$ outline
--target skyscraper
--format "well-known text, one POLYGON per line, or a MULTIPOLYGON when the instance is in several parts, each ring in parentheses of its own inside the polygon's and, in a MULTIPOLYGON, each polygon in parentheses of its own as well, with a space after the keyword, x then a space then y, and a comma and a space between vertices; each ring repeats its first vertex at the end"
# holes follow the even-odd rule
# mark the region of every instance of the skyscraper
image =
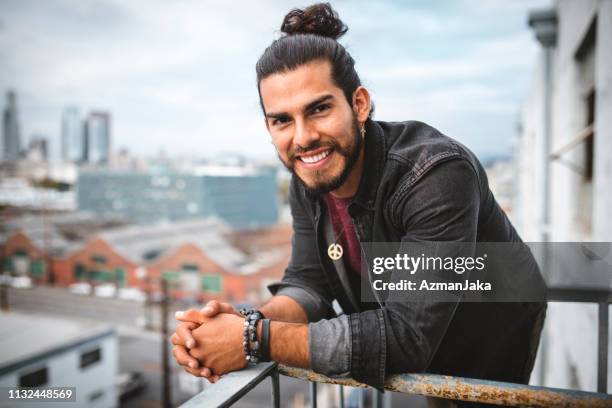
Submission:
POLYGON ((9 162, 14 162, 19 158, 21 149, 20 132, 17 114, 16 95, 14 91, 9 91, 7 94, 7 105, 3 113, 3 160, 9 162))
POLYGON ((109 162, 111 146, 110 125, 110 114, 105 112, 91 112, 85 123, 84 128, 85 132, 86 158, 87 162, 94 164, 105 164, 109 162))
POLYGON ((63 112, 62 116, 61 135, 61 144, 62 160, 69 162, 81 162, 85 160, 85 137, 80 117, 79 109, 76 107, 66 107, 63 112))

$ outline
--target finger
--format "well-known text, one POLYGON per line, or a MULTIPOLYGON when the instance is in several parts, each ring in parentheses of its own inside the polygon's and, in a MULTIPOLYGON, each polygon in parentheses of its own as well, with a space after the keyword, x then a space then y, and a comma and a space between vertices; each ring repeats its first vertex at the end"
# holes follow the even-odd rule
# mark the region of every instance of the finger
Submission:
POLYGON ((199 324, 204 323, 206 317, 203 313, 198 310, 194 309, 190 309, 186 311, 177 311, 175 314, 175 318, 180 321, 185 322, 193 322, 199 324))
POLYGON ((211 300, 200 310, 204 315, 208 317, 212 317, 219 313, 230 313, 235 314, 241 316, 230 303, 215 301, 217 300, 211 300))
MULTIPOLYGON (((210 371, 209 381, 214 384, 215 383, 220 380, 221 376, 221 375, 211 368, 209 371, 210 371)), ((201 369, 202 373, 204 370, 205 369, 201 369)))
POLYGON ((177 328, 175 333, 178 338, 179 343, 174 343, 172 344, 183 345, 190 349, 194 347, 196 344, 195 338, 193 337, 192 332, 198 325, 192 322, 183 323, 179 324, 177 328))
POLYGON ((197 369, 195 369, 188 367, 183 367, 184 370, 188 373, 197 377, 201 377, 200 372, 201 374, 201 370, 196 368, 197 369))
POLYGON ((179 336, 175 333, 173 333, 170 338, 169 341, 174 345, 183 345, 183 343, 179 336))
POLYGON ((188 367, 183 367, 184 370, 188 373, 193 375, 197 377, 201 377, 206 378, 209 382, 213 383, 213 375, 210 369, 208 368, 201 369, 197 368, 195 369, 188 367))
POLYGON ((205 315, 209 317, 212 317, 222 311, 220 302, 219 302, 215 300, 210 300, 201 310, 201 312, 205 315))
POLYGON ((222 312, 227 313, 232 313, 237 315, 241 317, 243 317, 234 307, 234 306, 229 303, 228 303, 222 302, 224 303, 220 303, 222 312))
POLYGON ((199 368, 199 363, 197 359, 194 358, 188 353, 186 348, 182 346, 173 346, 172 353, 179 365, 195 369, 199 368))
POLYGON ((213 384, 220 380, 221 376, 212 372, 213 371, 206 368, 205 369, 199 370, 199 376, 204 377, 206 377, 209 381, 209 382, 213 384))

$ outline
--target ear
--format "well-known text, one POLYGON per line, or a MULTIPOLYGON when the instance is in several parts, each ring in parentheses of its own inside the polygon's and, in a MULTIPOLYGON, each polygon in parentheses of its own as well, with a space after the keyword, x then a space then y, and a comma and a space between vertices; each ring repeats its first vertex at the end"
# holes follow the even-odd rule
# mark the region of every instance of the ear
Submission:
POLYGON ((369 115, 371 108, 371 101, 369 92, 364 86, 360 86, 353 92, 353 99, 352 104, 355 115, 358 122, 362 123, 366 121, 369 115))

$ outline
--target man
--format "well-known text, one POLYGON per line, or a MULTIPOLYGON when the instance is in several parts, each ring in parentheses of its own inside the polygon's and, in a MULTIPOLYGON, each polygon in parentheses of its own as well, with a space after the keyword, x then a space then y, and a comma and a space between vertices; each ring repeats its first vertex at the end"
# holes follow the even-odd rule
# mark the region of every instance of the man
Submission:
MULTIPOLYGON (((532 369, 545 311, 545 302, 520 303, 416 302, 359 302, 363 242, 425 242, 436 241, 473 242, 521 242, 518 235, 488 189, 487 175, 474 155, 463 146, 421 122, 379 122, 372 120, 372 105, 369 92, 361 85, 351 55, 336 41, 347 29, 328 4, 317 4, 302 10, 293 10, 285 18, 281 29, 286 35, 272 43, 257 62, 258 88, 266 125, 281 161, 293 174, 289 195, 294 229, 292 257, 281 282, 268 286, 274 296, 259 310, 271 320, 269 344, 271 359, 286 365, 307 368, 332 377, 350 377, 382 390, 386 374, 412 372, 426 372, 526 383, 532 369), (329 245, 338 243, 343 250, 342 258, 334 260, 328 253, 329 245), (337 316, 331 303, 336 300, 344 313, 337 316)), ((216 382, 222 374, 247 367, 242 345, 244 317, 227 303, 210 302, 202 311, 179 312, 177 318, 183 322, 172 337, 174 358, 189 372, 216 382)), ((261 336, 261 325, 257 326, 258 340, 261 336)))

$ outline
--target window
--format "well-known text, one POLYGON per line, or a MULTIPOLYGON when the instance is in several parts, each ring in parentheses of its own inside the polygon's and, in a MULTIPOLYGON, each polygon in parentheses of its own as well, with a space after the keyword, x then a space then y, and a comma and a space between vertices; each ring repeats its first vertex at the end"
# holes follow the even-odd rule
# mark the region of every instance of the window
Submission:
POLYGON ((109 282, 113 279, 112 278, 111 273, 105 270, 93 270, 91 271, 90 272, 90 280, 96 281, 109 282))
MULTIPOLYGON (((591 132, 591 136, 586 139, 584 144, 585 148, 585 162, 584 177, 586 181, 591 181, 593 177, 594 161, 594 132, 591 132)), ((596 93, 594 88, 588 95, 586 99, 587 114, 586 117, 587 126, 594 126, 595 114, 595 101, 596 93)))
POLYGON ((42 368, 28 373, 20 376, 19 381, 19 387, 39 387, 47 384, 48 380, 48 370, 46 366, 42 368))
POLYGON ((145 252, 143 256, 146 261, 151 261, 157 258, 163 251, 159 249, 153 249, 155 250, 150 250, 146 252, 145 252))
POLYGON ((167 272, 163 272, 162 278, 165 280, 172 282, 172 281, 176 281, 180 279, 180 274, 179 272, 169 271, 165 271, 167 272))
POLYGON ((40 260, 32 260, 30 264, 30 274, 34 277, 38 278, 42 278, 44 276, 45 272, 45 265, 44 261, 40 260))
POLYGON ((92 402, 97 400, 103 397, 104 395, 104 390, 97 390, 89 394, 88 398, 89 402, 92 402))
POLYGON ((86 277, 86 269, 82 264, 78 263, 74 264, 73 272, 75 280, 80 281, 84 280, 86 277))
POLYGON ((187 263, 182 265, 182 269, 183 271, 192 272, 199 272, 199 266, 196 264, 191 263, 187 263))
POLYGON ((202 287, 202 292, 213 293, 220 293, 222 290, 222 280, 220 276, 216 275, 203 275, 201 279, 202 287))
POLYGON ((167 283, 167 285, 168 289, 173 290, 179 290, 181 286, 180 283, 180 272, 170 271, 165 271, 162 275, 162 279, 164 279, 167 283))
POLYGON ((101 255, 92 255, 91 258, 92 261, 96 263, 105 264, 107 261, 106 257, 101 255))
POLYGON ((593 205, 593 181, 595 160, 594 143, 595 134, 594 131, 595 109, 595 102, 596 92, 595 88, 591 88, 584 99, 585 115, 586 128, 590 130, 584 141, 582 149, 582 164, 581 168, 582 178, 577 187, 575 216, 574 220, 576 229, 582 234, 579 240, 589 240, 591 236, 593 227, 592 211, 593 205))
POLYGON ((119 268, 115 268, 115 280, 118 285, 118 286, 123 287, 126 285, 126 273, 124 268, 118 267, 119 268))
POLYGON ((85 352, 81 354, 80 363, 80 368, 82 369, 87 367, 101 360, 101 350, 100 348, 96 348, 96 349, 85 352))
POLYGON ((8 256, 4 258, 2 262, 2 267, 4 272, 12 272, 13 270, 13 265, 12 258, 8 256))
POLYGON ((14 256, 27 257, 27 250, 22 248, 19 248, 14 251, 14 256))

